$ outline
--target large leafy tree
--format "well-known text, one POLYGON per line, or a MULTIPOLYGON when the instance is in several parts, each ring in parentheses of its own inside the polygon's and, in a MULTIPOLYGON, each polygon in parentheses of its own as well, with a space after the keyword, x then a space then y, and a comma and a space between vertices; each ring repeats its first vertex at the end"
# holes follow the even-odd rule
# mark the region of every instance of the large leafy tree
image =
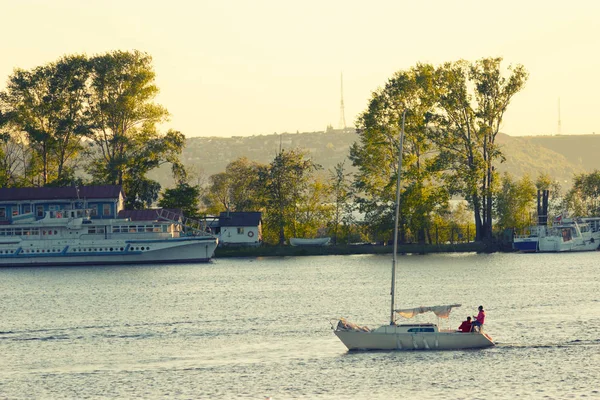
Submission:
POLYGON ((185 216, 193 218, 199 216, 199 200, 200 188, 181 181, 175 188, 170 189, 166 189, 158 203, 159 206, 164 208, 181 209, 185 216))
POLYGON ((0 187, 17 187, 27 185, 32 176, 28 173, 31 160, 31 151, 28 147, 26 140, 21 132, 15 132, 8 129, 4 130, 0 127, 0 187))
POLYGON ((262 209, 262 192, 261 183, 259 179, 260 171, 264 170, 266 166, 243 157, 233 161, 227 165, 226 171, 213 175, 209 178, 210 182, 208 189, 203 197, 203 201, 207 207, 207 212, 215 215, 223 211, 257 211, 262 209))
POLYGON ((532 212, 535 205, 536 185, 527 175, 518 180, 516 180, 508 174, 504 174, 501 179, 501 190, 497 193, 494 208, 498 229, 514 228, 521 230, 532 224, 532 212))
POLYGON ((549 195, 548 208, 548 221, 550 221, 553 216, 555 217, 561 214, 563 210, 563 199, 562 195, 561 186, 559 182, 551 177, 548 173, 541 173, 537 178, 535 184, 536 188, 539 192, 547 190, 549 195))
POLYGON ((39 165, 40 185, 51 183, 61 185, 71 181, 75 169, 68 164, 74 161, 81 150, 81 137, 89 132, 89 122, 87 112, 87 100, 89 76, 89 66, 86 56, 65 56, 56 62, 35 68, 29 71, 18 69, 9 78, 6 91, 0 94, 0 98, 13 125, 19 130, 26 132, 28 143, 38 161, 31 165, 39 165))
POLYGON ((564 205, 565 209, 568 210, 571 215, 580 217, 587 216, 600 216, 600 171, 596 170, 588 174, 583 173, 575 176, 573 186, 565 196, 564 205))
POLYGON ((424 64, 420 64, 412 69, 395 73, 385 86, 374 93, 366 110, 358 117, 359 141, 352 146, 350 152, 350 159, 357 168, 354 185, 359 195, 357 201, 375 235, 385 238, 391 238, 397 173, 402 173, 401 228, 402 238, 407 229, 418 234, 421 241, 425 240, 425 234, 430 223, 431 213, 445 204, 448 198, 448 192, 438 184, 440 172, 434 157, 434 149, 429 138, 429 122, 437 97, 437 91, 434 85, 434 67, 424 64), (402 171, 398 171, 398 148, 403 121, 405 125, 405 133, 402 165, 402 171))
POLYGON ((300 237, 315 237, 325 233, 327 225, 331 221, 334 211, 334 207, 332 203, 332 195, 331 188, 325 180, 318 176, 309 181, 305 194, 302 198, 301 202, 297 205, 298 212, 297 212, 293 230, 295 236, 300 237))
POLYGON ((179 161, 178 157, 184 146, 186 140, 180 132, 170 131, 165 135, 158 134, 157 125, 168 118, 168 110, 152 101, 158 93, 158 88, 155 84, 155 74, 152 67, 152 59, 148 54, 137 51, 130 52, 117 51, 93 57, 90 61, 92 74, 91 82, 90 113, 94 127, 89 137, 95 142, 96 157, 90 165, 89 170, 95 181, 123 185, 127 196, 127 205, 132 208, 150 204, 158 198, 160 185, 146 177, 147 172, 167 162, 177 165, 179 161))
POLYGON ((235 211, 257 211, 261 209, 262 201, 261 195, 262 191, 259 178, 260 172, 266 168, 266 165, 251 161, 244 157, 242 157, 230 163, 226 168, 226 172, 229 177, 230 183, 230 191, 231 209, 235 211))
POLYGON ((203 201, 206 206, 206 212, 209 214, 217 215, 221 212, 230 210, 231 198, 231 182, 230 177, 226 172, 222 172, 210 176, 208 189, 203 197, 203 201))
MULTIPOLYGON (((297 149, 289 151, 281 150, 266 169, 262 169, 259 173, 266 208, 268 212, 265 219, 266 229, 274 233, 280 246, 286 243, 286 229, 290 234, 295 235, 295 224, 298 219, 299 205, 304 201, 312 173, 320 167, 307 157, 306 153, 297 149)), ((269 236, 267 231, 264 236, 269 236)))
POLYGON ((333 243, 337 245, 340 234, 340 227, 344 232, 347 238, 349 231, 348 227, 353 222, 352 209, 352 190, 350 178, 350 174, 345 170, 345 162, 341 162, 335 165, 334 169, 329 171, 329 186, 331 190, 331 194, 333 205, 333 209, 330 227, 333 237, 333 243))
POLYGON ((465 196, 473 208, 477 240, 490 240, 492 233, 492 210, 494 190, 498 185, 494 184, 495 175, 494 170, 496 163, 503 161, 503 156, 495 141, 503 120, 504 115, 513 96, 524 87, 528 74, 522 65, 508 66, 508 77, 504 76, 501 66, 502 58, 486 58, 473 63, 462 61, 447 63, 438 68, 436 75, 439 94, 438 111, 435 116, 436 132, 432 137, 440 151, 440 157, 453 172, 450 177, 457 192, 465 196))

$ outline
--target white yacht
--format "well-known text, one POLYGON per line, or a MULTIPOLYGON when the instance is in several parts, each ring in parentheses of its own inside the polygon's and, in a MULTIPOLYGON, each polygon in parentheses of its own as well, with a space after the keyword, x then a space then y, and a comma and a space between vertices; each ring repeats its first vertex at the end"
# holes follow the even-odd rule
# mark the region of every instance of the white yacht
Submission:
POLYGON ((0 225, 0 267, 56 265, 87 265, 110 264, 199 262, 207 262, 213 257, 218 241, 216 237, 196 228, 187 227, 179 220, 161 215, 161 211, 157 210, 155 220, 134 221, 129 218, 90 219, 91 210, 81 209, 64 209, 55 211, 46 211, 42 219, 36 220, 33 213, 18 215, 7 225, 0 225))
MULTIPOLYGON (((494 346, 492 338, 483 331, 464 332, 448 329, 439 329, 438 324, 396 324, 384 325, 372 330, 366 327, 360 327, 341 318, 335 328, 335 334, 349 350, 450 350, 484 348, 494 346)), ((451 308, 460 307, 460 304, 450 305, 427 307, 419 307, 414 309, 394 310, 400 315, 411 316, 431 311, 441 318, 448 318, 451 308)))
POLYGON ((556 224, 548 228, 544 236, 539 237, 538 248, 538 252, 560 252, 583 251, 590 251, 597 250, 600 242, 595 238, 596 234, 587 223, 578 223, 575 219, 566 223, 556 224))

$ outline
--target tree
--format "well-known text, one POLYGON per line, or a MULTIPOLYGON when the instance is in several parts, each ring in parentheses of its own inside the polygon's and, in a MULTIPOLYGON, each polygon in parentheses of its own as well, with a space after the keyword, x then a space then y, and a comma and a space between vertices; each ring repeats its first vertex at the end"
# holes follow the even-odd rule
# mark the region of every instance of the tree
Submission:
POLYGON ((583 173, 575 176, 573 186, 565 197, 565 209, 569 211, 573 216, 581 217, 588 216, 600 216, 600 171, 596 170, 588 174, 583 173))
POLYGON ((9 111, 11 121, 18 129, 27 133, 27 140, 39 162, 42 186, 52 182, 56 184, 63 184, 71 179, 74 173, 73 167, 69 168, 69 162, 74 161, 81 150, 81 137, 89 132, 89 122, 87 112, 87 87, 89 76, 89 65, 85 56, 66 56, 55 62, 28 71, 17 69, 8 81, 7 90, 0 95, 1 100, 9 111))
POLYGON ((306 193, 307 187, 311 173, 320 167, 305 156, 307 154, 299 150, 293 150, 289 151, 281 150, 266 169, 259 171, 265 204, 268 211, 265 221, 266 228, 278 233, 277 234, 279 245, 284 245, 286 237, 285 232, 286 228, 295 236, 295 225, 298 215, 298 207, 306 193))
POLYGON ((494 189, 495 163, 503 160, 503 156, 495 141, 505 113, 513 96, 523 88, 528 76, 522 65, 508 67, 509 76, 504 78, 500 66, 503 58, 486 58, 471 64, 464 61, 443 64, 437 71, 437 85, 440 91, 438 107, 439 111, 435 114, 436 134, 432 137, 440 151, 440 158, 453 172, 450 177, 457 192, 465 196, 473 208, 475 220, 477 240, 491 240, 492 228, 492 209, 494 189))
POLYGON ((236 211, 256 211, 260 209, 262 201, 261 196, 261 190, 259 178, 260 172, 266 168, 265 165, 255 162, 250 162, 247 158, 243 157, 228 164, 226 168, 226 172, 229 177, 230 187, 231 210, 236 211))
POLYGON ((199 217, 199 198, 200 190, 198 186, 192 186, 184 182, 180 182, 174 189, 166 189, 158 203, 159 206, 164 208, 179 209, 188 217, 195 218, 199 217))
POLYGON ((27 142, 21 133, 12 131, 8 128, 4 131, 0 126, 0 187, 18 187, 26 185, 28 178, 32 178, 28 172, 28 166, 30 166, 31 152, 28 148, 27 142))
POLYGON ((419 241, 425 241, 427 229, 430 225, 432 213, 447 202, 448 194, 444 188, 438 186, 441 171, 435 161, 433 144, 429 138, 429 129, 430 116, 436 103, 437 93, 433 66, 424 64, 419 64, 412 69, 395 73, 385 86, 374 93, 366 110, 358 117, 358 127, 359 141, 350 148, 350 160, 359 169, 355 176, 354 186, 359 195, 357 199, 359 210, 365 214, 365 219, 372 228, 374 235, 391 239, 392 233, 397 174, 402 173, 400 233, 403 241, 407 230, 418 233, 419 241), (401 127, 405 122, 405 133, 402 166, 402 171, 398 171, 398 150, 401 127))
POLYGON ((334 210, 330 228, 333 232, 333 243, 338 244, 338 238, 340 225, 348 226, 352 221, 352 209, 351 200, 352 196, 351 187, 351 183, 349 180, 350 174, 345 171, 345 161, 337 164, 332 171, 330 169, 329 183, 332 193, 334 210))
POLYGON ((149 204, 157 199, 160 185, 146 178, 147 172, 167 162, 177 165, 179 156, 185 144, 185 137, 179 132, 170 130, 165 136, 157 132, 156 125, 167 118, 168 114, 166 109, 152 102, 158 92, 158 87, 154 84, 155 74, 151 66, 152 60, 148 54, 137 51, 129 52, 117 51, 93 57, 90 61, 92 74, 91 82, 90 113, 93 123, 93 129, 89 137, 94 141, 97 156, 90 165, 88 169, 96 182, 123 185, 128 201, 128 206, 138 207, 142 204, 149 204))
POLYGON ((522 177, 520 180, 516 181, 507 173, 502 176, 501 183, 501 189, 496 196, 496 200, 494 206, 495 216, 498 228, 502 230, 509 228, 514 228, 520 230, 524 229, 528 226, 532 225, 532 213, 535 207, 536 189, 534 182, 527 176, 522 177))
POLYGON ((298 237, 311 237, 320 236, 326 229, 328 222, 331 220, 334 208, 331 201, 332 197, 331 188, 322 178, 318 177, 309 181, 304 197, 302 195, 300 201, 297 207, 298 211, 296 217, 294 225, 294 235, 298 237))
POLYGON ((563 210, 563 200, 560 183, 556 180, 551 178, 551 176, 547 173, 541 173, 536 180, 535 185, 538 191, 542 191, 546 190, 549 192, 548 211, 548 221, 550 221, 550 216, 557 216, 561 214, 563 210))
POLYGON ((207 192, 203 197, 203 201, 207 208, 207 213, 217 215, 221 212, 226 211, 230 209, 230 196, 231 186, 230 177, 226 172, 222 172, 209 176, 209 186, 207 192))

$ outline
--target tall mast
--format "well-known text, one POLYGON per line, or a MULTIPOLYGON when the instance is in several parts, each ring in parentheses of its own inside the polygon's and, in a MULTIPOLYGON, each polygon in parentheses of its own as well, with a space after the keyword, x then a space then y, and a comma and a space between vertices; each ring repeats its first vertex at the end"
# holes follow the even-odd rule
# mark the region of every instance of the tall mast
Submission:
POLYGON ((340 76, 341 78, 341 94, 340 113, 340 117, 338 129, 346 129, 345 110, 344 106, 343 91, 343 74, 342 72, 340 76))
POLYGON ((397 181, 395 209, 394 237, 393 248, 392 274, 391 291, 391 304, 390 325, 395 325, 395 294, 396 272, 398 237, 399 214, 400 204, 400 188, 402 164, 403 145, 404 135, 404 127, 406 111, 405 108, 402 114, 401 130, 399 144, 399 157, 397 175, 397 181))
POLYGON ((558 127, 557 134, 560 135, 561 135, 561 129, 562 131, 561 122, 560 105, 560 96, 558 99, 558 127))

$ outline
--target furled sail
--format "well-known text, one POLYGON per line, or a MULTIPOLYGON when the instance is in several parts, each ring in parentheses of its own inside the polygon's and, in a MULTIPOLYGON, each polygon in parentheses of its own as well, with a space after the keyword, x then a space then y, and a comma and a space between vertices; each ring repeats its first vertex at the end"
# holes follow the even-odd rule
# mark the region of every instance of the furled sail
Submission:
POLYGON ((394 310, 396 313, 405 318, 411 318, 417 315, 429 312, 433 312, 437 317, 447 319, 452 309, 453 308, 462 306, 459 304, 453 304, 451 305, 429 306, 423 306, 414 308, 406 309, 398 309, 394 310))

